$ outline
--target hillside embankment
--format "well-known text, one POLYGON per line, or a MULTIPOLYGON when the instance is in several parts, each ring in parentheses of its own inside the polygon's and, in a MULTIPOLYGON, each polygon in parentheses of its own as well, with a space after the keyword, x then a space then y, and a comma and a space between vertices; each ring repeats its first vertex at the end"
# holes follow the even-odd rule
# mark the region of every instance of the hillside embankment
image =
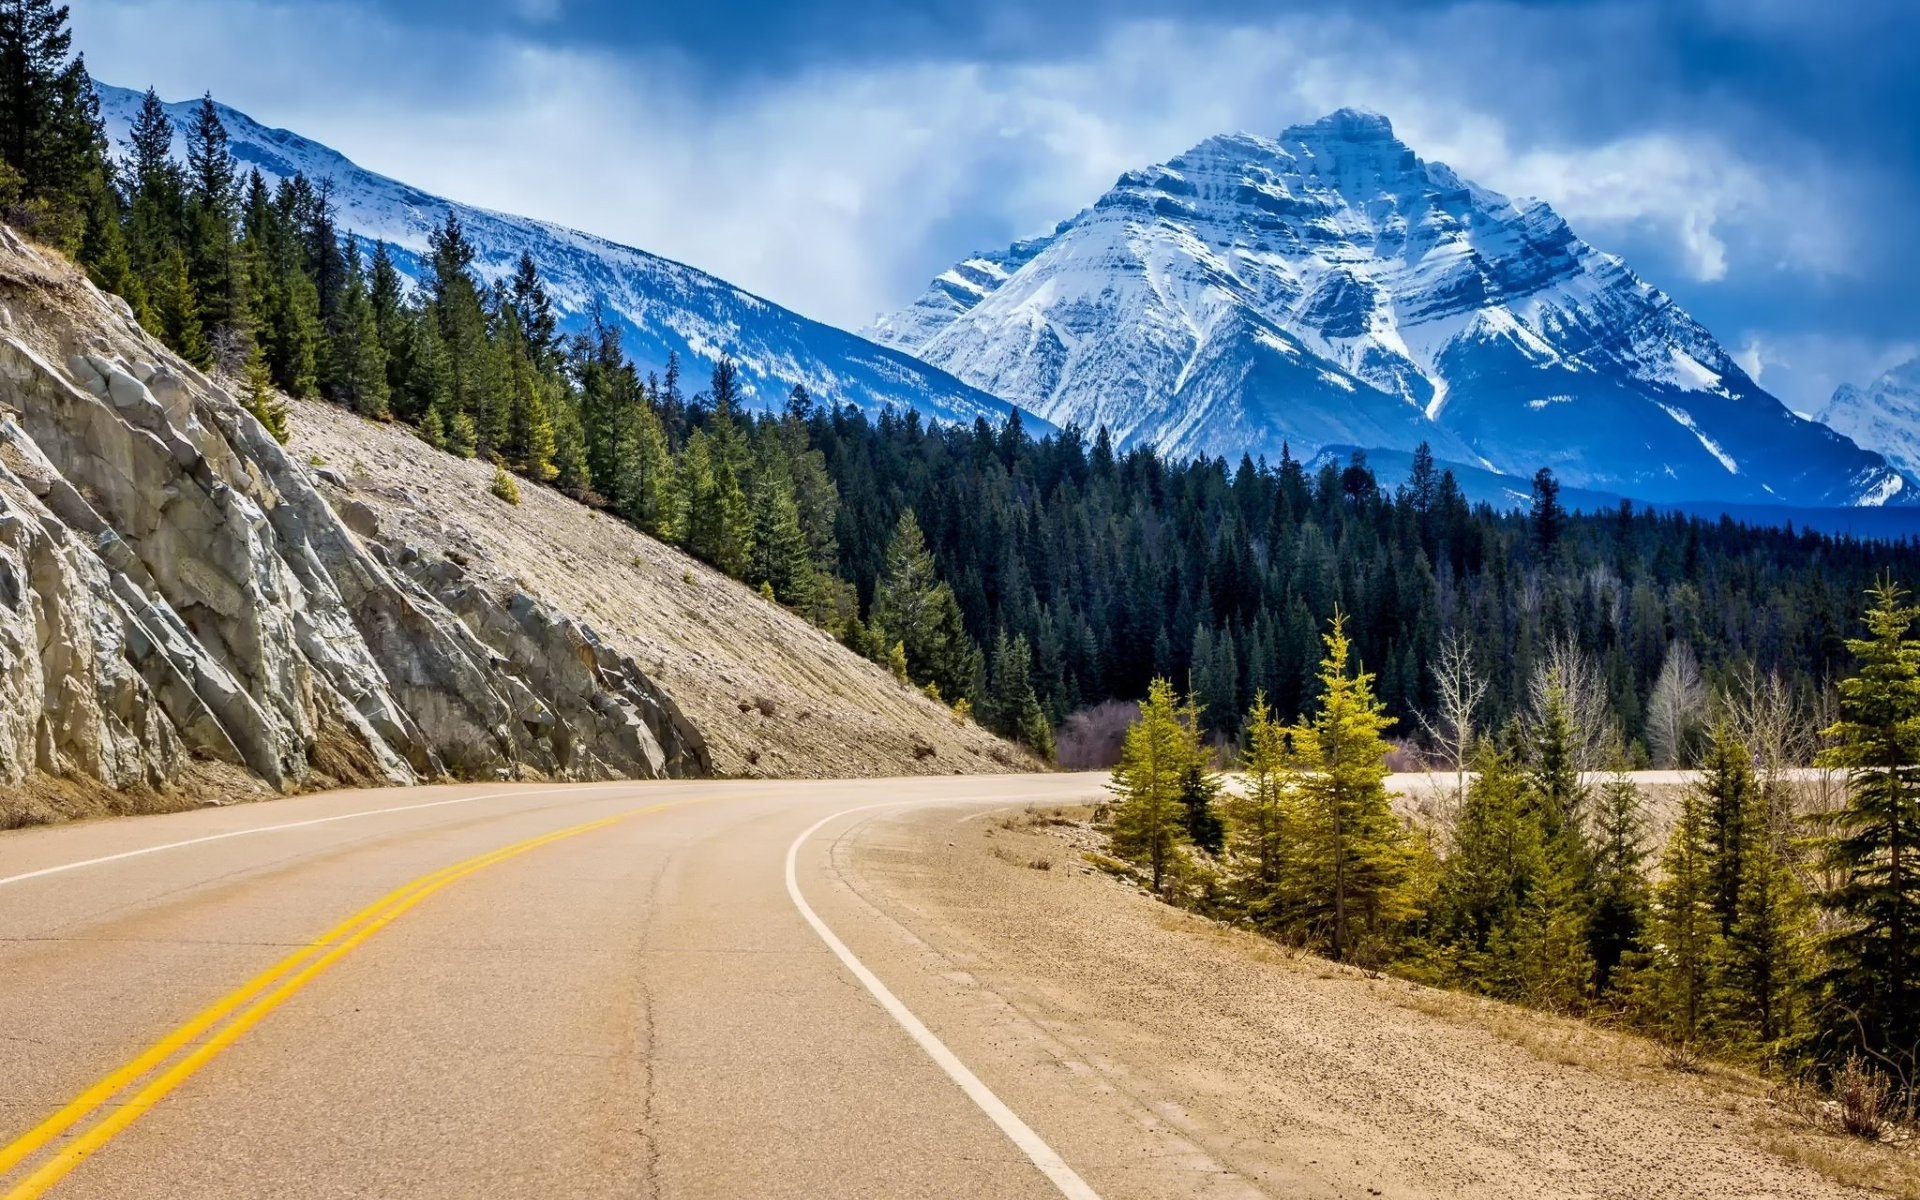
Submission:
POLYGON ((293 444, 282 448, 244 409, 228 386, 176 358, 64 261, 0 228, 0 826, 109 812, 152 811, 329 786, 414 783, 436 778, 653 778, 722 774, 869 775, 1008 769, 1024 758, 749 590, 552 491, 528 486, 518 507, 486 494, 491 468, 435 452, 405 432, 319 405, 296 405, 293 444))

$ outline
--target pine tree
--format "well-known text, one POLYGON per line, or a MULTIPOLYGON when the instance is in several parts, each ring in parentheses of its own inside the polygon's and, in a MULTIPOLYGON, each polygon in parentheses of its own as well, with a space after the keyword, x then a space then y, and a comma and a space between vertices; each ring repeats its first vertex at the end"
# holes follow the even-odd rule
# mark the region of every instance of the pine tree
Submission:
POLYGON ((1325 651, 1317 677, 1321 692, 1319 713, 1293 733, 1304 771, 1301 787, 1303 873, 1312 881, 1305 899, 1309 919, 1336 959, 1346 960, 1387 936, 1397 922, 1410 915, 1402 889, 1410 867, 1407 850, 1385 786, 1389 746, 1383 735, 1390 722, 1373 692, 1373 676, 1363 670, 1349 672, 1351 646, 1344 615, 1336 613, 1324 639, 1325 651))
POLYGON ((763 468, 756 478, 752 497, 753 547, 746 579, 751 583, 767 583, 782 603, 804 608, 813 598, 814 566, 790 486, 783 473, 763 468))
POLYGON ((174 248, 148 285, 150 304, 159 328, 155 331, 169 348, 194 365, 204 367, 211 365, 211 354, 205 340, 184 251, 174 248))
POLYGON ((537 482, 550 481, 557 472, 554 463, 556 445, 548 383, 533 355, 533 348, 525 341, 516 319, 509 313, 503 328, 511 394, 508 426, 504 452, 515 468, 537 482))
POLYGON ((1839 882, 1816 897, 1838 927, 1824 942, 1826 965, 1821 977, 1821 1044, 1829 1066, 1856 1052, 1910 1080, 1916 1077, 1914 1057, 1920 1046, 1920 985, 1915 981, 1916 935, 1920 933, 1920 645, 1911 634, 1919 612, 1891 579, 1883 579, 1870 590, 1866 637, 1849 640, 1848 647, 1860 664, 1858 672, 1840 684, 1840 720, 1825 733, 1833 744, 1819 756, 1820 765, 1847 772, 1846 806, 1820 817, 1819 861, 1839 882))
POLYGON ((86 213, 78 250, 78 260, 86 270, 91 281, 103 291, 123 297, 143 326, 153 321, 144 287, 134 268, 123 223, 125 219, 115 188, 102 169, 89 181, 86 213))
POLYGON ((1577 763, 1574 731, 1567 697, 1557 688, 1550 688, 1538 719, 1527 729, 1530 759, 1528 773, 1534 803, 1539 807, 1542 824, 1553 852, 1563 857, 1571 868, 1584 856, 1583 815, 1588 797, 1577 763))
POLYGON ((1600 790, 1597 837, 1594 851, 1592 906, 1588 921, 1588 949, 1594 963, 1597 991, 1606 992, 1623 963, 1643 950, 1648 901, 1644 864, 1647 854, 1644 845, 1646 821, 1641 793, 1630 777, 1621 773, 1608 780, 1600 790))
POLYGON ((1453 826, 1450 848, 1440 868, 1430 934, 1442 952, 1442 974, 1478 991, 1551 1009, 1575 1008, 1584 1002, 1594 976, 1587 946, 1587 912, 1572 877, 1556 859, 1541 808, 1526 775, 1490 744, 1483 743, 1475 758, 1476 774, 1453 826))
POLYGON ((7 217, 42 240, 69 252, 77 247, 85 224, 89 189, 95 173, 106 169, 105 142, 97 98, 82 57, 67 58, 71 49, 68 8, 48 0, 11 0, 0 7, 0 169, 0 193, 6 193, 7 217))
POLYGON ((739 578, 746 572, 752 551, 752 520, 750 507, 733 465, 723 453, 715 453, 713 501, 715 509, 713 527, 715 534, 710 561, 729 576, 739 578))
POLYGON ((329 399, 371 419, 387 419, 390 415, 386 352, 379 332, 356 240, 348 236, 342 258, 345 265, 340 295, 328 328, 328 376, 323 389, 329 399))
POLYGON ((470 458, 475 456, 479 448, 478 437, 471 417, 464 411, 455 411, 453 415, 445 421, 445 448, 459 457, 470 458))
POLYGON ((1242 759, 1243 787, 1223 802, 1229 835, 1229 892, 1258 927, 1272 934, 1284 930, 1290 919, 1288 889, 1294 882, 1293 851, 1299 818, 1296 809, 1300 777, 1292 762, 1286 728, 1276 719, 1262 691, 1257 693, 1244 725, 1247 747, 1242 759))
POLYGON ((224 367, 242 370, 249 357, 253 338, 248 323, 247 281, 235 235, 235 220, 239 198, 236 164, 229 147, 229 138, 210 95, 204 96, 186 133, 188 201, 185 232, 190 273, 205 337, 224 367))
POLYGON ((1745 856, 1751 839, 1744 825, 1760 800, 1749 753, 1729 722, 1722 720, 1715 728, 1709 748, 1700 765, 1700 778, 1695 786, 1702 805, 1712 904, 1723 937, 1731 932, 1737 920, 1745 856))
POLYGON ((548 370, 557 365, 560 348, 557 316, 531 253, 523 250, 509 287, 510 302, 528 346, 530 357, 540 370, 548 370))
MULTIPOLYGON (((586 455, 585 435, 579 419, 578 409, 571 396, 563 394, 561 403, 557 406, 553 416, 555 485, 564 491, 577 497, 592 485, 586 455)), ((671 478, 671 462, 663 456, 663 475, 671 478)))
POLYGON ((717 500, 710 444, 704 432, 696 430, 681 449, 676 459, 677 490, 687 505, 684 544, 695 556, 711 561, 721 539, 719 506, 717 500))
POLYGON ((1010 639, 1003 630, 997 639, 991 661, 989 696, 984 715, 990 728, 1004 736, 1022 743, 1044 759, 1052 759, 1054 751, 1052 728, 1038 700, 1031 679, 1031 652, 1023 634, 1010 639))
POLYGON ((404 348, 404 386, 392 398, 395 407, 402 416, 426 422, 430 418, 445 432, 454 404, 452 389, 452 372, 445 343, 440 333, 436 315, 430 309, 407 321, 402 340, 404 348))
POLYGON ((287 407, 284 400, 274 388, 271 373, 261 348, 256 344, 252 348, 245 367, 245 405, 250 414, 256 418, 278 442, 285 444, 290 436, 287 407))
POLYGON ((1663 855, 1653 910, 1653 934, 1657 948, 1653 961, 1657 1016, 1669 1036, 1683 1044, 1695 1041, 1703 1032, 1715 996, 1717 967, 1722 957, 1719 919, 1714 910, 1715 887, 1706 801, 1698 789, 1690 788, 1683 793, 1680 810, 1663 855))
POLYGON ((1799 1012, 1795 1002, 1808 977, 1811 928, 1809 903, 1793 869, 1793 830, 1777 827, 1767 810, 1767 799, 1757 788, 1749 795, 1752 806, 1741 824, 1746 842, 1742 856, 1735 919, 1726 934, 1727 983, 1734 1015, 1745 1023, 1763 1051, 1793 1042, 1799 1033, 1799 1012))
POLYGON ((1558 543, 1567 523, 1567 515, 1559 500, 1560 486, 1550 468, 1540 467, 1533 479, 1533 495, 1531 513, 1531 524, 1534 541, 1543 554, 1551 552, 1558 543))
POLYGON ((1148 868, 1154 892, 1162 892, 1186 861, 1187 810, 1182 798, 1188 772, 1200 754, 1189 727, 1183 722, 1171 684, 1161 677, 1151 683, 1138 721, 1127 731, 1121 759, 1108 786, 1119 797, 1112 814, 1111 842, 1116 854, 1148 868))
POLYGON ((900 516, 887 547, 884 570, 876 585, 870 623, 905 645, 911 678, 917 683, 936 682, 947 696, 969 695, 977 656, 951 588, 939 580, 933 559, 915 515, 910 509, 900 516))
POLYGON ((684 481, 673 460, 662 424, 650 405, 636 405, 632 411, 619 455, 620 471, 616 494, 623 513, 644 531, 667 542, 685 541, 689 516, 689 499, 682 489, 684 481))

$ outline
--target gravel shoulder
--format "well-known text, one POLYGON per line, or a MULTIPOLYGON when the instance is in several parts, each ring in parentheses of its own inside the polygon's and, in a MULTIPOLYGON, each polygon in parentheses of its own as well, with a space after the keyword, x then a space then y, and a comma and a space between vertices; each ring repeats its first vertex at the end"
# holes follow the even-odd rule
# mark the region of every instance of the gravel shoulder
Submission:
POLYGON ((933 1026, 1107 1196, 1658 1197, 1827 1197, 1920 1194, 1915 1157, 1817 1132, 1781 1105, 1764 1082, 1737 1072, 1673 1073, 1650 1043, 1571 1021, 1354 971, 1179 912, 1081 864, 1088 832, 1033 809, 982 817, 935 811, 876 817, 841 842, 834 860, 847 887, 873 908, 869 945, 891 938, 910 1001, 947 1023, 933 1026), (1136 1113, 1133 1143, 1152 1147, 1151 1163, 1125 1157, 1126 1134, 1069 1118, 1096 1091, 1136 1113), (1836 1179, 1876 1183, 1884 1192, 1843 1185, 1836 1179))

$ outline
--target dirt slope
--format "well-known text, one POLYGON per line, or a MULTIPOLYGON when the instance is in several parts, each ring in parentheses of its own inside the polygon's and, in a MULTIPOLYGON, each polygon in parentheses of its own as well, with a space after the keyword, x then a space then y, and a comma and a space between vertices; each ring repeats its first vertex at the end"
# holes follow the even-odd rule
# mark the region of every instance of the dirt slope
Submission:
POLYGON ((845 882, 900 925, 929 958, 912 988, 961 995, 1002 1015, 990 1047, 962 1050, 988 1056, 1007 1046, 1040 1046, 1059 1072, 1030 1067, 1016 1082, 1061 1078, 1126 1099, 1167 1171, 1157 1197, 1433 1197, 1526 1200, 1536 1197, 1679 1198, 1840 1197, 1876 1194, 1837 1181, 1869 1182, 1896 1196, 1920 1195, 1920 1162, 1910 1150, 1872 1146, 1810 1128, 1760 1081, 1733 1071, 1676 1074, 1649 1042, 1546 1015, 1361 973, 1180 912, 1081 866, 1082 832, 1015 809, 996 817, 957 820, 952 811, 880 815, 840 843, 835 858, 845 882))
POLYGON ((706 739, 716 773, 815 778, 1034 769, 1021 752, 911 690, 808 623, 703 564, 550 489, 523 484, 518 507, 491 496, 492 467, 433 450, 402 426, 373 424, 326 404, 300 403, 293 408, 291 454, 308 467, 355 530, 418 573, 416 554, 431 563, 453 553, 465 576, 493 590, 521 590, 591 624, 616 651, 633 657, 671 696, 706 739))

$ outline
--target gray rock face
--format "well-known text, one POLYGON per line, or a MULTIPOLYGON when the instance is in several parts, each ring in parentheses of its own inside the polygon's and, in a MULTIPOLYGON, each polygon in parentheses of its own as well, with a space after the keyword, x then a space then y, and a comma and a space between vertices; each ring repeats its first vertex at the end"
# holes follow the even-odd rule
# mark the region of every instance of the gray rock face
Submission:
POLYGON ((608 650, 591 629, 524 596, 499 596, 455 579, 436 579, 416 549, 411 576, 379 540, 373 514, 344 492, 331 500, 224 388, 167 353, 75 273, 0 229, 0 789, 40 775, 120 788, 172 788, 195 759, 231 763, 278 789, 327 782, 414 782, 439 775, 587 779, 699 775, 711 769, 702 737, 635 663, 608 650))

